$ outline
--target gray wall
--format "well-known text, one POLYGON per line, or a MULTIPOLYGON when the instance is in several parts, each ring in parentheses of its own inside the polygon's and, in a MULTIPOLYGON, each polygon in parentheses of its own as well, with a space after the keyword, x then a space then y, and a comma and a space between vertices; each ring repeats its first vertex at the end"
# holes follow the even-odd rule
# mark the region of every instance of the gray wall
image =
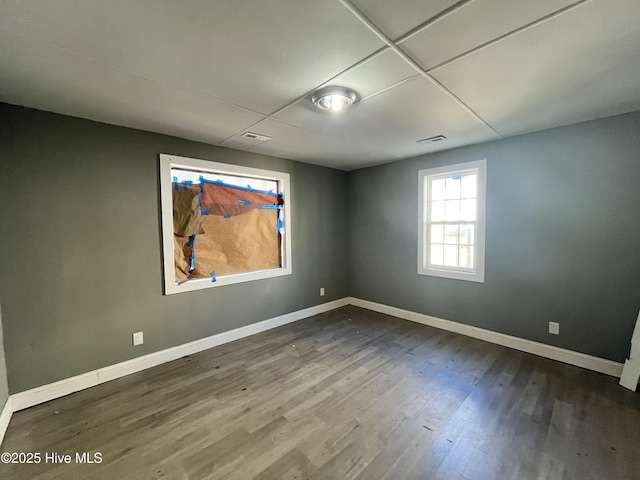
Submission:
MULTIPOLYGON (((619 361, 626 355, 640 301, 640 112, 346 173, 287 160, 224 149, 172 137, 0 104, 0 238, 0 290, 10 393, 17 392, 303 308, 350 295, 619 361), (158 176, 158 153, 166 153, 290 172, 294 222, 293 275, 165 297, 162 293, 158 176), (417 171, 422 168, 479 159, 488 160, 486 282, 482 284, 417 275, 417 171), (131 346, 132 331, 145 332, 145 345, 131 346), (561 336, 546 334, 548 321, 560 322, 561 336), (317 295, 321 285, 327 290, 325 298, 317 295)), ((0 403, 6 397, 0 358, 0 403)))
POLYGON ((0 104, 0 239, 0 299, 3 309, 5 342, 10 393, 14 393, 71 376, 348 295, 346 244, 346 172, 275 158, 209 146, 177 138, 0 104), (291 176, 291 200, 293 220, 293 275, 167 296, 162 295, 158 170, 159 152, 288 172, 291 176), (133 348, 131 333, 144 330, 145 345, 133 348), (320 298, 319 287, 325 287, 326 295, 320 298))
POLYGON ((2 319, 2 313, 0 308, 0 413, 3 409, 9 396, 8 389, 7 373, 6 369, 5 356, 3 336, 2 319))
POLYGON ((391 164, 350 172, 348 178, 350 286, 352 296, 622 362, 629 349, 631 335, 640 304, 640 112, 405 160, 391 164), (487 184, 486 279, 484 284, 417 275, 417 253, 418 169, 487 158, 487 184), (560 336, 547 334, 549 321, 560 322, 560 336))

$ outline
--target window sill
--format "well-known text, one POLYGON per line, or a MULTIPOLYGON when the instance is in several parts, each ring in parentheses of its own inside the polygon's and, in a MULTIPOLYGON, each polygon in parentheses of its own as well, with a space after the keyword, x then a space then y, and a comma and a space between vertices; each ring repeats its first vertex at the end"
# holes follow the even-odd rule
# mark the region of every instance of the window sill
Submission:
POLYGON ((458 280, 468 281, 480 283, 484 283, 484 276, 482 273, 474 272, 467 272, 451 270, 431 268, 419 268, 417 273, 420 275, 432 276, 451 279, 458 280))
POLYGON ((268 270, 238 274, 222 277, 216 277, 215 283, 210 279, 203 278, 201 279, 192 279, 181 284, 171 284, 165 286, 165 295, 180 293, 240 283, 288 275, 292 274, 291 269, 280 268, 278 269, 268 270))

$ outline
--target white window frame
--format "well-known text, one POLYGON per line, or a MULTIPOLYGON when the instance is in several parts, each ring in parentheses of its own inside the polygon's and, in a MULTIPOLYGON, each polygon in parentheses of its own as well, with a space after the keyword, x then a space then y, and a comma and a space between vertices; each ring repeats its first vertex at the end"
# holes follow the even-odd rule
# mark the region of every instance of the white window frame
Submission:
POLYGON ((288 173, 272 171, 165 154, 160 154, 161 223, 163 244, 164 290, 165 295, 216 287, 288 275, 292 274, 292 253, 291 240, 292 236, 291 223, 290 178, 288 173), (175 271, 173 220, 172 178, 171 172, 172 168, 176 168, 200 172, 244 176, 274 181, 278 182, 278 191, 284 194, 283 219, 284 227, 282 245, 282 267, 278 268, 217 277, 215 283, 210 279, 192 279, 180 284, 176 284, 175 271))
POLYGON ((418 232, 418 274, 484 283, 485 270, 485 241, 486 219, 486 159, 420 170, 418 173, 419 203, 418 232), (475 234, 475 269, 452 267, 429 266, 430 244, 430 227, 429 210, 426 206, 430 196, 428 179, 432 178, 445 177, 468 174, 469 173, 477 173, 477 212, 475 234))

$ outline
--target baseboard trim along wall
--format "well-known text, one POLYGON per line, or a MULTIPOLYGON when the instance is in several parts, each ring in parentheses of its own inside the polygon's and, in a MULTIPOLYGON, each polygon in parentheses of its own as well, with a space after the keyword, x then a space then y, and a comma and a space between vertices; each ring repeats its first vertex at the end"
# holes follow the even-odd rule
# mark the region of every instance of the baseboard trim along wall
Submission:
POLYGON ((49 384, 14 394, 9 397, 0 417, 0 442, 3 437, 13 412, 28 408, 108 381, 134 373, 186 356, 287 324, 341 307, 349 304, 414 322, 457 333, 562 362, 617 377, 621 376, 623 365, 617 362, 480 328, 369 301, 351 297, 340 299, 276 317, 164 350, 146 355, 49 384))
POLYGON ((348 304, 348 298, 343 298, 334 301, 318 305, 262 321, 181 345, 156 352, 55 382, 11 395, 13 411, 17 411, 97 385, 118 378, 150 368, 185 356, 190 355, 271 329, 344 306, 348 304))
POLYGON ((4 407, 0 415, 0 445, 1 445, 5 434, 9 424, 14 410, 13 411, 12 400, 10 396, 5 403, 4 407))
POLYGON ((398 308, 356 298, 350 297, 348 303, 353 305, 418 323, 457 333, 547 358, 620 378, 624 364, 613 361, 554 346, 548 345, 488 330, 398 308))

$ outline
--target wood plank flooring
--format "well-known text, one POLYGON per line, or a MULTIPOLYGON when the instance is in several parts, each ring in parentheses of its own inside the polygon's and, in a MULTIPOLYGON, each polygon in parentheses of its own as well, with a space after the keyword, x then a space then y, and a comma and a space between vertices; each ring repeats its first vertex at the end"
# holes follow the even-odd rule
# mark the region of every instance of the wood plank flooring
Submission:
POLYGON ((1 451, 39 453, 43 456, 40 464, 0 464, 1 479, 358 479, 475 479, 640 479, 640 396, 618 386, 617 379, 466 337, 349 306, 212 349, 13 414, 1 451), (101 464, 76 464, 75 453, 101 453, 101 464), (72 464, 44 463, 45 453, 72 454, 72 464))

